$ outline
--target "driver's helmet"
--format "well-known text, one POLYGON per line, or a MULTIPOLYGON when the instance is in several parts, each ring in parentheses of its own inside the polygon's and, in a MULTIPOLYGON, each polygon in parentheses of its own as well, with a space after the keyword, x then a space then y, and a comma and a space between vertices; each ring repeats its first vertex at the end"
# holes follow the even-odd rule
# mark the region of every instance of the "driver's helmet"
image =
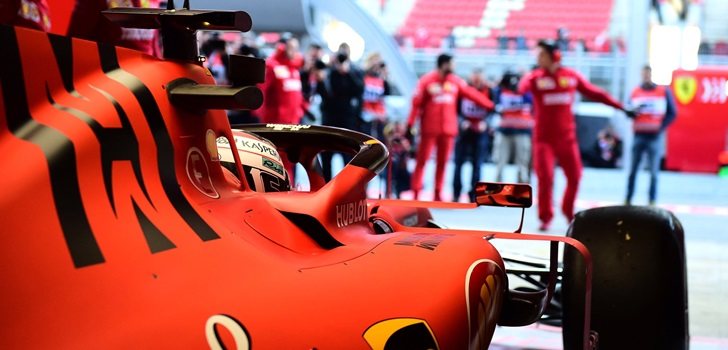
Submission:
MULTIPOLYGON (((258 192, 277 192, 290 190, 290 184, 288 175, 275 145, 265 138, 237 129, 232 130, 235 143, 247 183, 254 190, 258 192)), ((218 137, 216 142, 221 165, 237 176, 237 170, 231 148, 228 139, 224 137, 218 137)))

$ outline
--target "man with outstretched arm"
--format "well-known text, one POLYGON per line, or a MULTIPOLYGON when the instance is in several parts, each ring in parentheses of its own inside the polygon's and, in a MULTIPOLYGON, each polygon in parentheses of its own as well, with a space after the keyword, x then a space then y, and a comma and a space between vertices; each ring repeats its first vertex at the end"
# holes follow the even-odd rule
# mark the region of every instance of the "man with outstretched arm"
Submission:
POLYGON ((519 82, 519 93, 532 93, 535 119, 533 150, 534 169, 538 180, 538 214, 541 222, 540 230, 547 230, 553 217, 552 196, 555 165, 557 161, 566 176, 567 184, 562 201, 562 211, 568 221, 574 218, 574 206, 582 171, 582 164, 576 134, 576 125, 572 107, 577 91, 591 100, 603 103, 626 112, 623 106, 604 91, 588 82, 582 75, 572 69, 562 66, 561 61, 561 52, 556 44, 550 41, 538 42, 537 67, 519 82))

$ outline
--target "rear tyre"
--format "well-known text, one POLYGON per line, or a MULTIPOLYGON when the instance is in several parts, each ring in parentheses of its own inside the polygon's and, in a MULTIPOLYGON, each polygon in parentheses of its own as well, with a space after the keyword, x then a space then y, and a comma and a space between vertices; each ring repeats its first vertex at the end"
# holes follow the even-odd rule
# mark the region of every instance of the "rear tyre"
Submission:
MULTIPOLYGON (((634 207, 618 206, 586 210, 577 214, 567 235, 581 241, 591 252, 594 264, 591 309, 591 329, 598 334, 599 349, 689 349, 686 270, 683 227, 671 212, 652 207, 634 207)), ((585 281, 583 260, 575 249, 567 247, 564 254, 563 287, 563 337, 565 350, 582 349, 583 320, 585 281)))

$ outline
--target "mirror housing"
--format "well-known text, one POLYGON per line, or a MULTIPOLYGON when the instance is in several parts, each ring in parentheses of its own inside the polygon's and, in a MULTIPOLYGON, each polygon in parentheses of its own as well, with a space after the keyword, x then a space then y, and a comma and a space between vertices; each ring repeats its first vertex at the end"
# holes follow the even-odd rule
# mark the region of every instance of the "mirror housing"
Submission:
POLYGON ((531 207, 532 203, 532 189, 529 184, 517 183, 505 183, 483 182, 478 182, 475 188, 475 202, 480 206, 493 206, 502 207, 525 208, 531 207))

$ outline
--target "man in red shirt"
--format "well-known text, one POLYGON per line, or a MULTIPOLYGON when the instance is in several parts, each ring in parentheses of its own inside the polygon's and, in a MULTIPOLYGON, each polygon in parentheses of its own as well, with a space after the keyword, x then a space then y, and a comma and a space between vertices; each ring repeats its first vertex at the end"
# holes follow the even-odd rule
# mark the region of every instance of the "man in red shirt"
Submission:
POLYGON ((668 87, 657 85, 652 81, 652 71, 650 66, 644 66, 642 72, 642 84, 633 90, 630 99, 630 106, 637 109, 633 125, 634 136, 626 200, 626 204, 630 206, 634 190, 636 176, 643 154, 647 155, 650 173, 649 204, 654 206, 657 193, 657 179, 663 154, 662 143, 662 138, 666 129, 674 120, 676 116, 676 109, 673 97, 668 87))
POLYGON ((299 70, 303 64, 303 56, 298 52, 299 48, 298 40, 286 34, 278 43, 275 51, 266 61, 265 81, 261 87, 264 97, 263 105, 259 111, 262 122, 267 123, 299 124, 304 114, 304 104, 301 80, 299 70))
POLYGON ((441 193, 444 177, 444 171, 454 144, 455 137, 458 133, 457 102, 459 97, 465 97, 473 101, 476 105, 488 109, 493 109, 494 105, 486 96, 468 85, 464 80, 453 74, 454 65, 451 56, 447 54, 441 54, 437 59, 437 69, 420 77, 412 102, 412 106, 407 125, 411 128, 418 119, 420 119, 420 132, 421 138, 418 146, 416 167, 411 180, 411 185, 416 200, 422 187, 424 167, 432 152, 433 148, 437 145, 437 161, 435 179, 435 189, 434 200, 441 200, 441 193))
POLYGON ((574 202, 577 194, 582 168, 579 149, 576 137, 575 119, 572 110, 576 90, 592 100, 606 104, 624 111, 623 106, 604 91, 591 84, 577 72, 560 64, 561 52, 555 43, 541 40, 538 44, 537 68, 522 79, 519 85, 519 93, 532 93, 535 119, 534 138, 534 169, 538 179, 538 212, 541 223, 540 230, 547 230, 553 217, 552 200, 553 183, 555 162, 558 161, 568 181, 562 202, 562 212, 570 222, 574 216, 574 202))
MULTIPOLYGON (((265 82, 260 86, 264 96, 263 106, 257 111, 262 123, 299 124, 304 114, 305 102, 303 98, 302 85, 299 69, 303 66, 303 58, 299 51, 299 42, 288 33, 284 33, 278 43, 274 52, 266 61, 265 82)), ((292 179, 295 179, 294 164, 289 162, 285 156, 283 162, 292 179)))

